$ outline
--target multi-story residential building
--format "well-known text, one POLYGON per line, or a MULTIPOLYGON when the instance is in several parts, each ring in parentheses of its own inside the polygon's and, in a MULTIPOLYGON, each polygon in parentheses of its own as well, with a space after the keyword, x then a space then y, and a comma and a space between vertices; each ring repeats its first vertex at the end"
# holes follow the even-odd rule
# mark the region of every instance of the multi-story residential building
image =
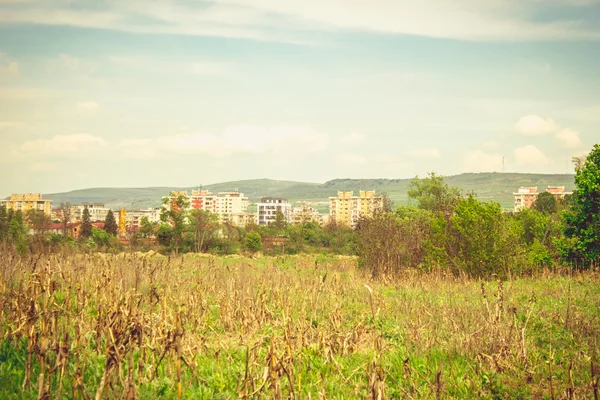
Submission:
MULTIPOLYGON (((531 208, 536 199, 540 192, 537 192, 537 187, 521 187, 518 191, 513 193, 514 203, 514 211, 517 212, 527 208, 531 208)), ((571 195, 573 192, 566 192, 564 186, 548 186, 545 191, 553 194, 556 200, 564 199, 566 195, 571 195)))
POLYGON ((381 210, 383 206, 383 197, 375 195, 375 191, 362 191, 362 189, 356 197, 352 191, 346 191, 338 192, 337 197, 330 197, 330 221, 348 226, 355 227, 361 217, 371 217, 376 210, 381 210))
POLYGON ((145 209, 141 209, 137 210, 127 211, 125 215, 126 221, 127 231, 134 231, 138 230, 141 226, 141 222, 144 217, 146 217, 150 223, 154 223, 159 222, 160 218, 160 208, 149 208, 145 209))
POLYGON ((170 203, 172 206, 176 198, 181 195, 185 196, 189 202, 189 210, 204 210, 218 214, 220 223, 231 223, 236 225, 248 219, 247 215, 247 210, 249 203, 248 197, 244 196, 244 194, 237 191, 229 192, 220 192, 215 195, 208 191, 202 190, 193 190, 189 196, 187 192, 171 192, 170 197, 172 201, 170 203))
POLYGON ((83 212, 86 207, 89 212, 91 222, 102 222, 106 220, 108 213, 111 209, 105 207, 105 204, 100 203, 84 202, 83 204, 77 205, 71 207, 72 222, 82 222, 83 212))
POLYGON ((305 223, 314 223, 321 224, 321 216, 319 212, 315 209, 306 205, 301 207, 294 207, 291 212, 291 219, 292 223, 296 224, 305 223))
POLYGON ((291 214, 292 206, 287 199, 268 197, 262 197, 261 200, 257 205, 257 217, 256 221, 258 225, 268 225, 276 220, 276 216, 278 212, 282 213, 286 221, 291 222, 291 214))
POLYGON ((12 209, 15 211, 20 211, 24 213, 29 210, 43 211, 47 215, 51 215, 52 209, 52 200, 43 199, 41 194, 37 193, 29 193, 25 194, 11 194, 10 199, 0 200, 0 206, 4 205, 8 209, 12 209))

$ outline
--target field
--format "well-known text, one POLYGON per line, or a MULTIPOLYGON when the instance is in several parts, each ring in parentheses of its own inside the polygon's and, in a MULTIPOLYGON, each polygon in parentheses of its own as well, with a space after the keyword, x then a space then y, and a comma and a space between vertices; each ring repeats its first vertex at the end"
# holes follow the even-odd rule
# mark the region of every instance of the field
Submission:
POLYGON ((573 274, 546 271, 537 276, 504 281, 482 281, 448 275, 441 271, 424 274, 410 270, 388 282, 373 282, 356 267, 356 259, 312 256, 250 259, 200 256, 170 257, 139 253, 126 255, 52 255, 23 258, 7 254, 0 254, 0 398, 205 398, 329 398, 484 398, 587 399, 596 397, 600 375, 598 341, 600 337, 600 274, 596 271, 573 274))

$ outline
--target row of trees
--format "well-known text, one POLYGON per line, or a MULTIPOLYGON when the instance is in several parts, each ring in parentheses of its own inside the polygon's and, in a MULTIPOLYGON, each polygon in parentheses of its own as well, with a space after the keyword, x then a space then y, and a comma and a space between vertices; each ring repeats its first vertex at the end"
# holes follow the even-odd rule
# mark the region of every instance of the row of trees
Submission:
POLYGON ((478 276, 522 274, 534 268, 566 263, 582 269, 597 264, 600 259, 600 145, 596 145, 584 161, 576 167, 575 190, 568 199, 557 201, 551 193, 541 193, 531 209, 515 213, 504 213, 497 202, 481 202, 471 194, 463 196, 458 188, 447 186, 441 176, 432 173, 424 179, 415 178, 410 184, 408 195, 417 205, 400 207, 393 212, 383 212, 360 222, 357 229, 357 241, 361 264, 377 277, 394 275, 401 268, 416 267, 426 269, 441 267, 478 276))

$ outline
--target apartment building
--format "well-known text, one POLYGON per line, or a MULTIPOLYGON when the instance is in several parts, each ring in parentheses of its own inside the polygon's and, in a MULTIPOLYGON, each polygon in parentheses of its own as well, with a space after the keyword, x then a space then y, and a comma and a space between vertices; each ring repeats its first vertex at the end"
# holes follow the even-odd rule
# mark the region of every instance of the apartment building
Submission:
POLYGON ((348 226, 355 227, 361 217, 371 217, 376 210, 381 210, 383 206, 383 197, 375 195, 375 191, 364 191, 360 190, 358 196, 354 196, 354 192, 350 191, 339 191, 337 197, 329 197, 330 207, 330 217, 329 221, 348 226))
MULTIPOLYGON (((532 207, 540 192, 537 191, 538 187, 521 187, 517 192, 513 192, 514 204, 514 211, 516 212, 520 211, 524 209, 528 209, 532 207)), ((544 190, 550 193, 554 196, 556 200, 560 200, 565 198, 565 196, 573 194, 570 192, 566 192, 564 186, 549 186, 544 190)))
POLYGON ((292 208, 291 215, 291 221, 293 224, 308 223, 314 223, 321 224, 321 215, 317 210, 312 207, 305 205, 301 207, 296 207, 292 208))
POLYGON ((101 203, 84 202, 83 204, 77 205, 71 207, 72 222, 81 222, 83 217, 83 212, 86 207, 89 212, 91 222, 101 222, 105 221, 106 217, 111 209, 105 207, 105 204, 101 203))
POLYGON ((193 190, 189 196, 187 192, 171 192, 170 197, 172 201, 170 203, 172 207, 175 199, 181 195, 185 196, 189 202, 189 210, 203 210, 218 214, 220 223, 231 223, 235 225, 241 226, 242 221, 246 221, 250 218, 247 214, 247 210, 249 203, 248 197, 238 191, 226 192, 218 192, 216 195, 206 190, 193 190))
POLYGON ((262 197, 260 202, 257 205, 257 217, 256 221, 258 225, 262 225, 264 226, 268 225, 276 220, 276 216, 278 212, 282 213, 286 221, 291 222, 291 218, 292 206, 286 198, 262 197))
POLYGON ((155 223, 160 221, 160 208, 145 208, 147 209, 142 209, 127 211, 125 215, 126 227, 128 231, 135 231, 140 229, 142 220, 145 216, 150 223, 155 223))
POLYGON ((52 200, 43 199, 41 194, 37 193, 28 193, 24 194, 11 194, 10 199, 0 200, 0 206, 4 205, 8 209, 12 209, 15 211, 20 211, 24 213, 31 210, 43 211, 47 215, 51 215, 52 209, 52 200))

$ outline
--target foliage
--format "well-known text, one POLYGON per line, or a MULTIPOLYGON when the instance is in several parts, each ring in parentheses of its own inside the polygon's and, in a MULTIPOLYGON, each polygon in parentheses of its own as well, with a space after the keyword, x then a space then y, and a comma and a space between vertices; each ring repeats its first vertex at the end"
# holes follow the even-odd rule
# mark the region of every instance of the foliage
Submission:
POLYGON ((25 217, 26 220, 29 224, 36 234, 44 234, 49 228, 52 222, 50 217, 44 212, 40 210, 31 209, 26 212, 25 217))
POLYGON ((557 212, 557 202, 553 194, 549 192, 545 191, 538 195, 535 201, 532 206, 532 208, 540 212, 546 213, 553 214, 557 212))
POLYGON ((432 171, 427 177, 421 179, 417 176, 410 182, 407 193, 409 198, 417 201, 419 208, 434 212, 441 213, 444 215, 450 215, 457 203, 460 196, 460 190, 456 187, 451 187, 446 184, 443 177, 432 171))
POLYGON ((68 202, 64 203, 64 202, 60 204, 57 212, 61 224, 63 228, 63 235, 66 236, 69 234, 68 227, 71 222, 72 218, 72 204, 68 202))
POLYGON ((111 235, 116 236, 118 235, 118 226, 116 220, 116 219, 112 210, 109 210, 105 219, 104 225, 104 229, 107 233, 111 235))
POLYGON ((194 252, 203 252, 206 248, 206 241, 213 236, 218 226, 218 215, 205 210, 192 210, 190 214, 190 228, 193 233, 194 252))
POLYGON ((82 215, 81 227, 79 237, 83 239, 86 239, 92 236, 92 225, 90 217, 90 213, 88 207, 86 206, 85 205, 82 215))
POLYGON ((29 241, 28 233, 29 229, 24 220, 23 215, 21 211, 16 211, 11 219, 8 232, 10 240, 15 247, 18 253, 22 254, 26 253, 29 247, 28 241, 29 241))
POLYGON ((260 233, 253 231, 254 232, 249 232, 246 236, 246 247, 249 251, 256 252, 262 250, 262 239, 260 233))
POLYGON ((597 263, 600 258, 600 144, 596 144, 588 155, 581 167, 577 169, 575 179, 576 187, 570 200, 571 208, 563 213, 565 225, 564 232, 566 238, 560 244, 560 251, 564 258, 571 263, 585 267, 597 263))
POLYGON ((170 229, 169 235, 166 235, 167 229, 163 228, 161 232, 163 236, 163 240, 168 236, 170 240, 169 248, 176 253, 179 253, 182 247, 188 216, 189 201, 185 195, 179 195, 174 197, 170 196, 163 199, 163 204, 160 217, 162 223, 168 225, 170 229))
POLYGON ((4 205, 0 205, 0 243, 4 242, 8 240, 8 235, 9 223, 7 211, 5 206, 4 205))

